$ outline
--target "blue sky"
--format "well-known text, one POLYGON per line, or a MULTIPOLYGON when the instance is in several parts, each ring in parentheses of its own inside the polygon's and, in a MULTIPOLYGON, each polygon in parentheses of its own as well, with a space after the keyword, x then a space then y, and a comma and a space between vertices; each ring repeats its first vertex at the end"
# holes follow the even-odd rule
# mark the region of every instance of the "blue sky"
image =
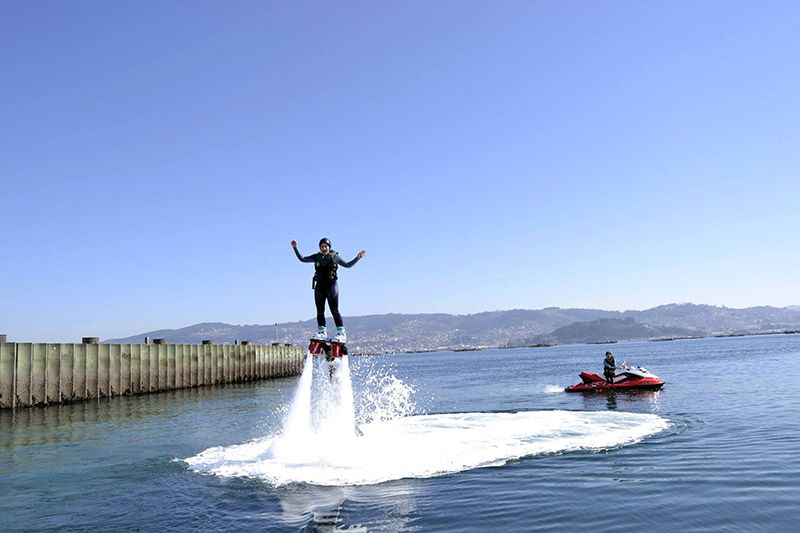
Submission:
POLYGON ((294 237, 305 255, 326 235, 347 260, 366 248, 365 260, 339 276, 343 315, 432 312, 462 314, 511 308, 576 307, 642 309, 674 301, 738 307, 799 304, 800 156, 799 4, 795 2, 486 1, 388 2, 3 2, 0 20, 0 165, 3 250, 1 265, 0 332, 17 341, 75 341, 86 334, 106 338, 209 321, 262 325, 313 318, 311 266, 297 262, 288 243, 294 237))

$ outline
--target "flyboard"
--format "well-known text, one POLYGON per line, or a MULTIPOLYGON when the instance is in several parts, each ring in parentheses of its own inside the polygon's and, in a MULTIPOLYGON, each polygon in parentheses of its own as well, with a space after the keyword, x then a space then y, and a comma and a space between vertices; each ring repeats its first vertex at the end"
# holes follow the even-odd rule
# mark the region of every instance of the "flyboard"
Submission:
POLYGON ((330 339, 326 339, 310 338, 309 351, 313 356, 320 356, 325 358, 329 366, 329 377, 332 381, 336 368, 336 360, 348 354, 346 344, 330 339))
POLYGON ((315 356, 324 356, 329 363, 344 355, 348 355, 346 344, 330 339, 322 339, 312 338, 311 337, 308 350, 315 356))

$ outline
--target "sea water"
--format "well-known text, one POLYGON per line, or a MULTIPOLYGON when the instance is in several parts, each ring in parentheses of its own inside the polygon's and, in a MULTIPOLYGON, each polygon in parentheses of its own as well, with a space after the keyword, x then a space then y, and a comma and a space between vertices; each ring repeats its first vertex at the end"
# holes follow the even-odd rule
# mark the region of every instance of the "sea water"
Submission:
POLYGON ((406 531, 555 531, 588 526, 604 530, 790 531, 800 518, 800 403, 791 374, 800 355, 799 334, 732 338, 622 343, 612 346, 575 345, 550 348, 343 358, 333 381, 322 359, 308 358, 300 377, 0 413, 0 510, 4 530, 168 529, 177 531, 203 529, 406 531), (577 382, 579 370, 598 371, 606 348, 631 363, 645 366, 668 382, 661 391, 632 394, 567 394, 562 387, 577 382))

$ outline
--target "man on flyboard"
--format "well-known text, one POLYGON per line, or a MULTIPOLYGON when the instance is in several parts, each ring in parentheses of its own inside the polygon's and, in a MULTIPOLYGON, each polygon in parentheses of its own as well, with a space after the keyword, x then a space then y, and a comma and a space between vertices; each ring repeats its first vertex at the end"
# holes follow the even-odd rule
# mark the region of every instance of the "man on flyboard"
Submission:
POLYGON ((317 321, 318 329, 312 340, 311 350, 315 351, 315 346, 320 348, 328 342, 325 313, 325 306, 326 300, 338 331, 331 341, 343 347, 347 340, 346 332, 341 315, 338 308, 339 293, 338 295, 337 273, 338 265, 349 269, 365 256, 366 252, 362 249, 354 259, 348 262, 344 261, 338 253, 331 249, 331 241, 327 238, 322 238, 319 242, 319 252, 308 256, 303 256, 298 252, 296 239, 291 241, 291 245, 298 259, 305 263, 314 263, 315 271, 312 283, 317 314, 317 321))

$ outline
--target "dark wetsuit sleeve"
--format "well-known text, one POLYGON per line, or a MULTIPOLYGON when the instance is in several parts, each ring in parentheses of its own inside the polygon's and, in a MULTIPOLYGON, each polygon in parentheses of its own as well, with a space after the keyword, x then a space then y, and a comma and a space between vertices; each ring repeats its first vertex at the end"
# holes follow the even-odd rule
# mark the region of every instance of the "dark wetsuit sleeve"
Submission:
POLYGON ((357 256, 352 260, 350 262, 346 262, 337 254, 334 259, 337 265, 343 266, 344 267, 349 268, 356 264, 359 260, 360 258, 357 256))
POLYGON ((313 254, 309 256, 304 257, 301 255, 296 247, 292 247, 297 257, 301 262, 308 263, 314 262, 317 254, 313 254))

